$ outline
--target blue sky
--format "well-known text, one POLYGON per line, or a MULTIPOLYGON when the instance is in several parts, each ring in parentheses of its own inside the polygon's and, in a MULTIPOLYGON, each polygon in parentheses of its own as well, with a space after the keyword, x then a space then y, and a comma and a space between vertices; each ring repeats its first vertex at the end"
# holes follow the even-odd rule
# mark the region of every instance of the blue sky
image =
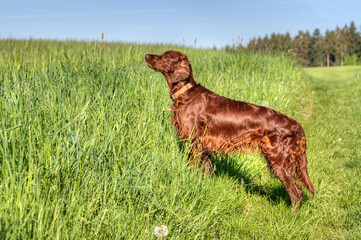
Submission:
POLYGON ((264 36, 265 34, 290 32, 293 37, 300 30, 308 30, 312 33, 315 28, 319 28, 323 32, 327 29, 333 29, 337 26, 342 27, 354 20, 357 27, 361 27, 361 0, 343 0, 336 1, 328 0, 296 0, 292 1, 288 0, 270 1, 263 0, 243 1, 234 1, 230 0, 216 1, 212 0, 204 1, 189 0, 167 1, 159 0, 147 1, 143 0, 117 1, 104 0, 100 1, 38 0, 0 0, 0 38, 28 38, 59 39, 100 40, 102 31, 107 41, 122 41, 144 43, 155 43, 159 42, 181 44, 184 37, 186 45, 194 45, 197 37, 197 47, 222 47, 227 44, 231 45, 233 40, 242 39, 245 45, 254 36, 264 36))

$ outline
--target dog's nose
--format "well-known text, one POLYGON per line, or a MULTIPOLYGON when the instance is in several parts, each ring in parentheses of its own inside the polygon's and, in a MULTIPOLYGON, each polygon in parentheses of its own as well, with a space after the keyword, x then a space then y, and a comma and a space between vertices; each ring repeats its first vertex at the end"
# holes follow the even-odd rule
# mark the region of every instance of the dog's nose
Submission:
POLYGON ((150 58, 150 55, 148 54, 146 54, 145 57, 146 60, 150 58))

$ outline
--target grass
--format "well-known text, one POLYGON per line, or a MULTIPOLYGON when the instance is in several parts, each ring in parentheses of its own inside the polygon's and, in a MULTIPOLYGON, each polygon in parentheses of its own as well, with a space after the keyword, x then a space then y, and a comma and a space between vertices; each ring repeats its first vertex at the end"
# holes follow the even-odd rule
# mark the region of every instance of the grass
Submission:
POLYGON ((314 95, 314 103, 312 107, 312 113, 306 127, 309 133, 309 158, 313 159, 311 164, 313 165, 311 172, 315 177, 313 178, 319 190, 316 197, 319 207, 316 213, 324 216, 313 225, 313 231, 317 231, 319 237, 328 238, 351 239, 359 239, 361 235, 361 185, 359 180, 361 176, 361 153, 360 149, 361 141, 361 113, 360 109, 361 93, 361 67, 348 66, 346 67, 318 68, 309 68, 304 70, 311 78, 309 82, 314 95))
MULTIPOLYGON (((155 226, 166 225, 169 231, 168 239, 237 239, 254 238, 273 239, 342 238, 347 239, 360 237, 361 214, 360 205, 360 153, 357 147, 360 142, 360 117, 358 109, 361 98, 358 75, 340 81, 322 76, 318 79, 310 77, 293 62, 279 55, 227 54, 221 51, 195 49, 166 45, 146 45, 106 43, 102 53, 102 43, 90 42, 20 41, 0 40, 0 184, 0 239, 156 239, 153 233, 155 226), (187 167, 186 150, 180 144, 170 120, 167 84, 163 76, 152 71, 144 63, 144 53, 160 53, 169 49, 184 51, 190 58, 196 81, 222 95, 258 104, 267 101, 268 105, 300 121, 305 127, 308 142, 309 173, 317 192, 315 199, 307 193, 301 207, 296 214, 281 183, 270 174, 262 156, 243 154, 213 157, 217 170, 211 177, 203 177, 200 171, 192 172, 187 167)), ((318 73, 324 69, 309 69, 307 74, 318 73)))
POLYGON ((343 83, 347 83, 355 81, 357 82, 360 78, 361 77, 360 70, 360 66, 337 66, 329 68, 325 67, 320 67, 306 68, 306 72, 312 76, 312 78, 321 82, 328 81, 338 81, 343 83))

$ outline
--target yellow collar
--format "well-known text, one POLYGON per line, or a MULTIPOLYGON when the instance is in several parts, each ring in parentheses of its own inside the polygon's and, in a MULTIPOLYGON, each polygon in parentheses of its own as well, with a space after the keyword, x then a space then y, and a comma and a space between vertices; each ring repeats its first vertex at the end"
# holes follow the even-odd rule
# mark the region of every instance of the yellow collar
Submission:
POLYGON ((188 83, 175 93, 171 95, 171 99, 174 101, 177 98, 182 94, 194 86, 193 84, 189 83, 188 83))

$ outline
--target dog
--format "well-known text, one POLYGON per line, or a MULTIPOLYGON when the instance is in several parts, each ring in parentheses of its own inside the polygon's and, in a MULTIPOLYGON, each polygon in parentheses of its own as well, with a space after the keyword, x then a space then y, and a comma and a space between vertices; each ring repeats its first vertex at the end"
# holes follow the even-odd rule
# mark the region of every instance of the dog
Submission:
POLYGON ((265 157, 271 171, 282 183, 287 191, 293 207, 297 209, 304 193, 296 183, 296 179, 314 195, 315 191, 307 171, 306 142, 305 134, 301 124, 289 117, 272 109, 245 102, 233 100, 219 95, 196 83, 194 79, 191 66, 187 56, 183 53, 176 51, 167 51, 159 55, 145 54, 145 63, 152 69, 163 74, 167 81, 170 96, 173 102, 172 109, 172 121, 181 139, 187 140, 192 144, 188 158, 190 166, 203 166, 203 171, 212 174, 213 170, 210 154, 215 153, 226 154, 232 152, 239 152, 259 149, 265 157))

